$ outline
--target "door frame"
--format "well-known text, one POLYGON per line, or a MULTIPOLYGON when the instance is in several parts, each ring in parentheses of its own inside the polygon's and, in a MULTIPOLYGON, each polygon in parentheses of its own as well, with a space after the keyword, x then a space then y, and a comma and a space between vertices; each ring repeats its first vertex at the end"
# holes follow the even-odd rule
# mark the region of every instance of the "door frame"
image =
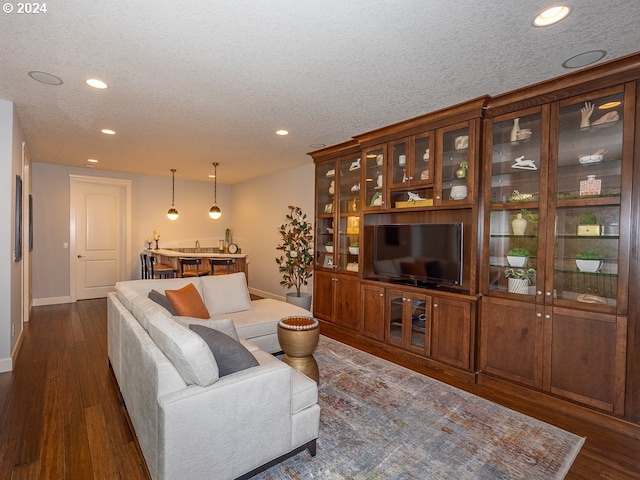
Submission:
POLYGON ((123 197, 123 205, 120 213, 123 217, 123 226, 120 241, 122 245, 123 256, 120 260, 120 267, 121 277, 117 280, 122 281, 129 279, 126 273, 130 271, 131 261, 131 180, 105 177, 97 177, 69 174, 70 186, 69 190, 70 196, 70 208, 69 221, 70 232, 69 236, 70 288, 70 298, 71 302, 77 302, 77 284, 75 263, 76 257, 76 210, 74 202, 77 184, 89 184, 115 186, 120 187, 123 197))

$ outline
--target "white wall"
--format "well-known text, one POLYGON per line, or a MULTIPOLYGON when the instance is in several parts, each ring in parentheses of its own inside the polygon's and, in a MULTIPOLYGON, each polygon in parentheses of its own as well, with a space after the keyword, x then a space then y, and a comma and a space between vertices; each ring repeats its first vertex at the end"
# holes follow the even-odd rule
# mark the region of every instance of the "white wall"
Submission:
POLYGON ((69 174, 126 179, 132 180, 131 196, 132 210, 131 252, 132 256, 128 279, 140 279, 140 266, 139 253, 145 246, 145 241, 156 228, 160 230, 160 247, 194 246, 197 239, 202 247, 217 246, 218 239, 224 239, 225 228, 231 227, 231 189, 229 185, 218 184, 217 201, 223 213, 221 220, 213 221, 207 214, 213 202, 213 183, 182 180, 176 172, 175 203, 180 215, 176 221, 170 221, 165 215, 171 204, 171 177, 148 176, 111 172, 95 169, 69 167, 33 162, 32 169, 34 208, 34 240, 33 263, 34 267, 33 290, 34 305, 68 302, 70 298, 70 250, 63 248, 63 243, 70 243, 69 204, 69 174))
MULTIPOLYGON (((4 202, 0 202, 0 216, 3 226, 0 232, 0 263, 0 372, 11 371, 13 362, 11 357, 22 330, 21 308, 22 304, 21 294, 22 280, 22 262, 13 262, 14 248, 14 241, 15 181, 16 175, 22 175, 22 143, 24 139, 14 107, 12 102, 0 100, 0 192, 5 192, 4 202)), ((23 227, 23 243, 26 238, 27 229, 23 227)))
MULTIPOLYGON (((262 296, 283 299, 288 290, 279 285, 281 278, 275 260, 279 252, 275 249, 279 239, 278 228, 285 220, 289 205, 300 207, 310 220, 313 221, 314 209, 314 184, 315 166, 311 164, 244 182, 233 186, 233 223, 234 241, 249 255, 249 285, 252 292, 262 296)), ((312 292, 312 279, 307 288, 303 287, 303 291, 312 292)))

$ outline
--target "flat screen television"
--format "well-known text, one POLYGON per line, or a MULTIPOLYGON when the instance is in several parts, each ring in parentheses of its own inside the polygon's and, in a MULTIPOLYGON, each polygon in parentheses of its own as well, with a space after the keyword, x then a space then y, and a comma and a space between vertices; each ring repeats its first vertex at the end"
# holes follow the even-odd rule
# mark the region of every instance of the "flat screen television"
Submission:
POLYGON ((463 273, 463 223, 433 223, 431 224, 398 224, 376 225, 374 229, 374 271, 377 277, 386 280, 425 286, 461 286, 463 273))

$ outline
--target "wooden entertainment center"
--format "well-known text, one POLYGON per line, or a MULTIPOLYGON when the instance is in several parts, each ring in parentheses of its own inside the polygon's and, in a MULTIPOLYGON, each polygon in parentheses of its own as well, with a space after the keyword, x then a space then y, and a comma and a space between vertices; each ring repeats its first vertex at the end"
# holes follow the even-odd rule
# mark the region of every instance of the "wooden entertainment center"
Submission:
POLYGON ((640 224, 640 167, 640 53, 498 96, 487 96, 360 135, 347 142, 310 153, 316 165, 314 314, 321 322, 321 333, 453 384, 487 387, 509 395, 529 396, 559 411, 573 404, 603 417, 640 424, 640 324, 637 320, 640 239, 634 226, 640 224), (430 287, 413 286, 377 276, 375 225, 463 223, 462 283, 430 287), (528 252, 524 266, 517 266, 509 251, 528 252), (592 271, 576 260, 601 255, 592 271))

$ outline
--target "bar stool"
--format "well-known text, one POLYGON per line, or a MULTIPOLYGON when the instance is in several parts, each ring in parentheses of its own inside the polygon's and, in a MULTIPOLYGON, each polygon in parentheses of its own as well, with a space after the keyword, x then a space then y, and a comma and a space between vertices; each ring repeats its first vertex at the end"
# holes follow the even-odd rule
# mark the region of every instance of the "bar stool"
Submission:
POLYGON ((211 275, 215 275, 215 266, 226 266, 226 274, 231 274, 231 267, 235 265, 234 259, 230 258, 209 258, 210 265, 211 269, 211 275))
POLYGON ((143 253, 140 254, 141 268, 141 279, 148 279, 149 277, 149 269, 148 258, 147 254, 143 253))
POLYGON ((189 258, 179 257, 180 267, 180 272, 182 277, 194 277, 205 276, 209 274, 208 270, 199 271, 202 263, 202 258, 189 258), (185 266, 195 267, 195 269, 185 269, 185 266))
POLYGON ((159 278, 176 278, 176 270, 170 265, 158 263, 156 257, 150 254, 149 259, 150 271, 150 275, 148 278, 152 279, 159 278))

